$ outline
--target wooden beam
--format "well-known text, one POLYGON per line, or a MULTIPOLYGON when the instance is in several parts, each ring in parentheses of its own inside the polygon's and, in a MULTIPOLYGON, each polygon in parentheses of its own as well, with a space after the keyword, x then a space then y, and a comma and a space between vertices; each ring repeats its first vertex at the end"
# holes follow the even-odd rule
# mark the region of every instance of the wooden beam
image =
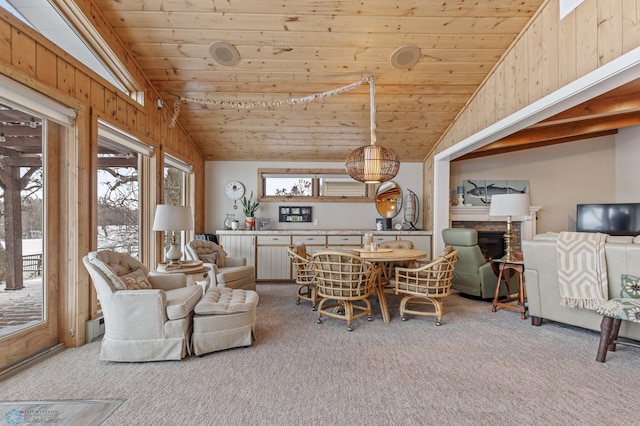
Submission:
POLYGON ((605 131, 578 135, 544 140, 528 142, 510 146, 496 147, 490 150, 478 150, 465 155, 458 158, 452 161, 459 161, 506 153, 541 147, 587 139, 615 134, 617 133, 617 128, 605 131))

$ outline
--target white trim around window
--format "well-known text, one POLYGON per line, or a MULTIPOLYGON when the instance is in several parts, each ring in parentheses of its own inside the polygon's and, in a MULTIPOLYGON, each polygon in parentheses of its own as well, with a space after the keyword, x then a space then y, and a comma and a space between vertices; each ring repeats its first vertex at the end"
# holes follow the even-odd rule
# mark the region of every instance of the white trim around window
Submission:
POLYGON ((35 115, 52 121, 66 127, 71 126, 71 120, 76 118, 76 110, 59 103, 34 90, 15 81, 5 76, 0 75, 0 101, 35 115))
POLYGON ((194 168, 193 165, 187 163, 169 154, 165 153, 164 156, 164 163, 165 167, 172 167, 181 171, 189 174, 193 173, 194 168))
POLYGON ((140 154, 150 157, 154 151, 154 147, 146 144, 136 137, 131 135, 100 119, 98 119, 98 139, 103 138, 111 142, 127 148, 140 154))

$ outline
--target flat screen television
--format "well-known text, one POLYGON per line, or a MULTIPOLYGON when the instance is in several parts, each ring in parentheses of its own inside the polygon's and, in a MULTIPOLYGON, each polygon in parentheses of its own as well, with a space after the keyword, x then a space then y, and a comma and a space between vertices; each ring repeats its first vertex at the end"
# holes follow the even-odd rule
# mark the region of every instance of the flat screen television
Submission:
POLYGON ((640 203, 613 203, 609 204, 581 204, 577 205, 576 227, 576 232, 596 232, 619 236, 633 236, 640 235, 640 203))

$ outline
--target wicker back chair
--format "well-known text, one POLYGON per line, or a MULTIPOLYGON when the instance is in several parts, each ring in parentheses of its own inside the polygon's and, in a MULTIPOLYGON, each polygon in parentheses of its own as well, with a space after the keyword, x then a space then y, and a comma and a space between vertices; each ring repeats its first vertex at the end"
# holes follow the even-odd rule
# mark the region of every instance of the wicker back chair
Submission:
POLYGON ((311 256, 307 253, 305 243, 288 246, 288 254, 291 260, 294 277, 295 281, 298 285, 296 296, 296 304, 300 304, 300 300, 306 300, 312 302, 312 310, 316 311, 317 298, 315 280, 315 273, 313 269, 311 256))
POLYGON ((391 281, 395 294, 403 296, 400 303, 400 315, 402 320, 406 321, 406 313, 410 314, 436 317, 436 325, 441 325, 444 312, 444 307, 441 299, 449 295, 451 291, 451 285, 454 267, 457 260, 458 251, 448 247, 440 258, 427 262, 416 262, 414 268, 395 267, 395 278, 391 281), (409 304, 421 306, 426 305, 427 309, 419 310, 407 307, 409 304), (428 309, 432 306, 433 310, 428 309))
POLYGON ((315 272, 317 295, 320 300, 318 307, 318 323, 322 323, 322 315, 347 320, 347 331, 353 331, 352 320, 364 316, 370 321, 372 320, 372 308, 368 298, 376 289, 380 271, 380 267, 363 260, 357 256, 342 252, 327 251, 313 254, 313 268, 315 272))
MULTIPOLYGON (((394 268, 397 266, 409 267, 413 261, 404 261, 402 262, 386 262, 382 265, 381 276, 381 281, 385 287, 389 285, 390 281, 394 276, 394 268)), ((382 242, 377 246, 380 248, 405 249, 415 249, 413 242, 409 240, 391 240, 382 242)))

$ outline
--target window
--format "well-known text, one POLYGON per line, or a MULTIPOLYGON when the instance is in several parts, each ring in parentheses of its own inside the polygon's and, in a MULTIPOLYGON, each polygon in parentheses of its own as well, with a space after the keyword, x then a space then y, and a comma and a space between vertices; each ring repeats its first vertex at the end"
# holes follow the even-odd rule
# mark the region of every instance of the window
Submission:
POLYGON ((96 30, 92 26, 74 2, 69 0, 62 0, 54 6, 49 0, 0 0, 0 5, 31 27, 109 82, 120 91, 127 94, 139 104, 144 105, 144 94, 139 85, 117 58, 96 30), (71 19, 72 23, 68 22, 65 14, 71 19), (61 13, 58 8, 62 9, 66 13, 61 13))
POLYGON ((165 154, 164 159, 164 195, 163 199, 165 204, 180 206, 182 205, 186 205, 187 195, 187 176, 193 172, 193 167, 168 154, 165 154))
POLYGON ((5 290, 16 290, 25 289, 24 293, 33 293, 32 300, 23 307, 19 302, 24 298, 16 297, 16 302, 12 305, 10 299, 2 302, 0 309, 8 314, 16 314, 13 320, 4 322, 0 327, 0 337, 16 332, 44 321, 43 301, 44 251, 43 237, 44 229, 45 175, 43 161, 45 150, 45 120, 22 109, 0 102, 0 141, 2 145, 2 154, 0 158, 0 254, 0 278, 4 283, 5 290))
MULTIPOLYGON (((164 204, 178 206, 189 205, 188 201, 188 188, 189 178, 193 171, 193 166, 186 163, 169 154, 164 154, 164 204)), ((186 232, 181 232, 180 237, 181 241, 180 245, 183 246, 187 243, 188 237, 186 232)), ((164 238, 164 245, 167 246, 170 233, 166 232, 164 238)))
POLYGON ((105 122, 99 120, 98 127, 98 239, 97 250, 112 250, 128 254, 134 257, 139 257, 140 242, 140 155, 151 155, 153 148, 146 145, 135 138, 119 130, 105 122))
POLYGON ((344 170, 338 169, 258 169, 260 183, 258 196, 260 201, 321 201, 334 202, 338 201, 357 202, 373 202, 373 185, 369 185, 353 180, 344 170))

